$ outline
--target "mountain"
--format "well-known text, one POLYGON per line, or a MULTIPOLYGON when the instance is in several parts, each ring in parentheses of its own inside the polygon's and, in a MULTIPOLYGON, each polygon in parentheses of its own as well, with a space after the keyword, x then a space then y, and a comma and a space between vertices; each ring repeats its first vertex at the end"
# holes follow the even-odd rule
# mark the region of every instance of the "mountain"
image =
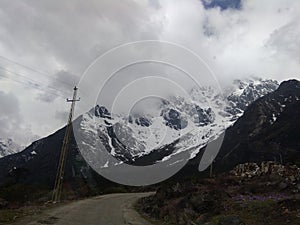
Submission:
MULTIPOLYGON (((53 189, 55 177, 56 176, 61 149, 65 132, 65 127, 49 136, 34 142, 31 145, 21 152, 1 158, 0 159, 0 198, 15 201, 32 201, 45 196, 45 191, 47 193, 53 189)), ((107 188, 113 187, 115 188, 119 186, 98 175, 86 162, 81 155, 77 147, 73 134, 72 132, 70 139, 64 177, 64 191, 68 192, 68 196, 86 196, 97 193, 97 194, 105 192, 107 188)))
POLYGON ((229 168, 238 163, 250 162, 275 161, 282 163, 292 163, 300 165, 300 104, 300 81, 294 80, 290 80, 281 83, 277 90, 260 98, 250 105, 244 112, 243 116, 239 118, 235 124, 227 130, 222 146, 217 158, 220 167, 229 168))
POLYGON ((5 156, 19 152, 22 150, 22 147, 17 144, 11 139, 6 139, 0 138, 0 158, 4 157, 5 156))
MULTIPOLYGON (((250 79, 243 81, 237 81, 221 95, 211 87, 205 87, 191 90, 192 99, 187 99, 177 96, 171 97, 168 101, 164 101, 158 106, 159 111, 157 115, 131 115, 127 117, 120 115, 113 115, 103 106, 97 106, 76 119, 73 123, 75 133, 71 137, 65 175, 65 184, 72 188, 78 190, 82 187, 94 188, 98 183, 103 187, 112 183, 96 174, 95 170, 104 170, 108 167, 113 166, 117 167, 121 164, 114 163, 103 157, 97 157, 100 150, 130 164, 146 165, 161 161, 168 163, 171 158, 181 156, 181 153, 188 153, 188 159, 195 157, 201 148, 206 145, 208 141, 216 139, 227 127, 232 125, 250 103, 267 93, 274 91, 278 86, 277 81, 257 79, 250 79)), ((37 184, 52 189, 57 168, 58 161, 65 131, 65 127, 53 134, 35 142, 23 151, 0 159, 0 184, 11 183, 37 184)))
MULTIPOLYGON (((289 80, 281 83, 278 89, 258 99, 248 106, 241 117, 230 127, 226 130, 222 144, 217 156, 214 161, 213 166, 214 172, 219 172, 228 171, 238 164, 250 162, 276 161, 283 164, 291 163, 300 166, 300 123, 299 119, 300 113, 300 81, 294 80, 289 80)), ((193 159, 189 161, 185 167, 177 174, 175 179, 179 178, 188 174, 199 174, 198 168, 204 153, 207 149, 204 146, 193 159)), ((219 141, 217 138, 211 144, 212 146, 219 141)))
POLYGON ((79 146, 85 154, 86 160, 90 162, 99 169, 112 165, 108 156, 102 155, 100 160, 94 161, 99 158, 92 149, 95 149, 99 143, 111 154, 116 158, 126 163, 141 164, 148 162, 145 164, 152 164, 158 161, 162 161, 167 160, 174 155, 179 154, 189 149, 190 158, 194 157, 202 146, 203 147, 210 141, 215 139, 238 119, 243 113, 247 106, 258 98, 273 91, 278 87, 278 82, 271 80, 255 79, 235 80, 232 86, 226 88, 224 92, 220 93, 215 87, 209 86, 205 86, 191 89, 189 99, 181 96, 173 96, 166 100, 161 101, 157 109, 157 115, 144 114, 127 116, 118 114, 113 115, 103 106, 97 106, 84 115, 78 125, 75 129, 80 137, 79 146))
MULTIPOLYGON (((299 224, 299 214, 300 200, 298 196, 300 188, 300 81, 290 80, 281 83, 277 90, 257 99, 246 108, 242 116, 230 127, 226 131, 221 148, 212 166, 202 174, 198 172, 199 163, 203 161, 203 155, 213 148, 202 148, 196 156, 177 174, 159 186, 155 194, 140 200, 137 205, 145 215, 156 221, 161 221, 161 225, 166 221, 170 224, 299 224), (211 168, 215 176, 209 177, 207 176, 211 168)), ((212 142, 219 142, 219 138, 212 142)))

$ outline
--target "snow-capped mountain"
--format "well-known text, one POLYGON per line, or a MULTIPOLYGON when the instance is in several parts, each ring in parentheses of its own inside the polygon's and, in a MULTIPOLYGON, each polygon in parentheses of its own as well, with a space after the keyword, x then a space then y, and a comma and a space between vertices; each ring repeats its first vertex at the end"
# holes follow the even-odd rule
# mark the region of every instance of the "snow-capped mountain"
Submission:
MULTIPOLYGON (((194 89, 195 93, 191 99, 176 97, 171 98, 167 101, 162 101, 158 108, 160 112, 156 115, 134 114, 127 116, 117 115, 110 112, 104 106, 98 106, 73 121, 74 132, 70 136, 68 156, 66 164, 65 182, 78 190, 78 183, 71 185, 79 181, 88 185, 93 188, 98 185, 102 191, 105 185, 116 185, 109 182, 110 176, 107 175, 116 173, 121 180, 113 180, 114 182, 131 185, 143 185, 163 181, 157 178, 171 176, 177 171, 178 177, 188 176, 199 173, 198 168, 202 161, 204 153, 208 152, 206 144, 210 141, 223 135, 222 130, 227 127, 222 145, 215 159, 214 168, 219 170, 227 168, 231 169, 235 164, 253 161, 276 160, 286 162, 299 162, 299 155, 297 150, 299 146, 299 124, 297 119, 299 115, 299 83, 292 81, 283 82, 274 92, 273 87, 278 86, 276 81, 254 79, 246 81, 237 81, 230 87, 224 91, 224 96, 215 95, 215 91, 211 88, 202 88, 206 91, 194 89), (249 105, 243 112, 242 108, 237 114, 228 109, 238 109, 236 102, 244 102, 249 105), (147 167, 142 165, 151 165, 156 162, 155 171, 148 172, 147 167), (133 164, 140 168, 138 172, 131 170, 135 167, 126 168, 127 164, 133 164), (236 96, 237 101, 231 100, 228 96, 236 96), (198 115, 189 116, 193 109, 198 115), (271 92, 263 97, 259 94, 271 92), (158 142, 153 141, 156 133, 158 142), (194 103, 200 107, 191 107, 194 103), (114 157, 126 162, 122 163, 114 157), (178 118, 184 118, 182 123, 178 118), (199 98, 204 95, 208 98, 199 98), (226 99, 225 105, 222 98, 226 99), (260 98, 250 103, 255 98, 260 98), (185 167, 179 167, 184 163, 185 167), (240 86, 239 82, 245 84, 240 86)), ((43 184, 52 189, 56 174, 60 153, 66 129, 65 127, 48 136, 35 142, 23 151, 0 159, 0 185, 20 178, 19 182, 43 184), (18 176, 21 172, 22 176, 18 176)))
POLYGON ((0 158, 8 155, 16 153, 22 150, 22 147, 17 144, 11 139, 6 139, 0 138, 0 158))
POLYGON ((300 123, 299 119, 300 113, 300 81, 296 80, 289 80, 281 83, 277 90, 268 94, 257 100, 245 110, 242 117, 232 126, 226 130, 226 134, 220 150, 216 159, 219 168, 223 170, 232 168, 239 163, 250 162, 273 161, 284 163, 299 164, 300 154, 299 148, 300 144, 300 123))
POLYGON ((240 117, 249 104, 261 97, 277 89, 279 85, 277 84, 279 83, 272 81, 274 80, 264 80, 256 78, 256 79, 242 81, 240 80, 235 80, 232 87, 227 90, 226 92, 228 105, 225 110, 232 115, 234 115, 233 120, 236 120, 236 117, 240 117))
POLYGON ((245 80, 235 80, 233 84, 222 92, 218 91, 215 87, 209 86, 191 89, 189 98, 178 96, 171 97, 167 100, 162 100, 158 108, 159 112, 157 115, 129 115, 111 114, 107 108, 98 105, 87 113, 83 115, 81 120, 76 128, 75 136, 80 137, 78 144, 85 159, 95 167, 105 168, 113 164, 104 156, 98 157, 99 151, 109 153, 120 160, 127 163, 133 163, 142 158, 163 150, 164 154, 159 154, 159 158, 153 158, 152 164, 158 161, 166 161, 176 154, 187 151, 189 152, 189 158, 194 157, 202 147, 219 136, 227 128, 233 124, 243 113, 247 106, 260 97, 277 89, 278 85, 277 81, 253 78, 245 80))

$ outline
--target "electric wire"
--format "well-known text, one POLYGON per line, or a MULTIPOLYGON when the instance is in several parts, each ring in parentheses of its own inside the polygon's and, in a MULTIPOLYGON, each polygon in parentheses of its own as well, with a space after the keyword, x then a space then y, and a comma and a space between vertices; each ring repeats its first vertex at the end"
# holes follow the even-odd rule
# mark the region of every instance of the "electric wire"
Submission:
POLYGON ((30 70, 43 76, 49 78, 53 80, 54 79, 71 87, 72 87, 74 86, 65 81, 58 78, 56 78, 50 75, 45 72, 39 70, 26 65, 20 63, 3 56, 0 55, 0 59, 4 60, 11 63, 22 67, 28 70, 30 70))
POLYGON ((47 91, 39 86, 35 84, 27 82, 23 82, 20 80, 14 79, 11 77, 6 76, 0 73, 0 76, 6 79, 13 81, 17 83, 19 83, 26 86, 34 88, 47 93, 53 95, 57 96, 58 97, 66 98, 67 97, 60 94, 52 92, 48 91, 50 90, 47 91))
POLYGON ((28 77, 22 74, 8 70, 5 68, 1 66, 0 65, 0 70, 2 70, 8 73, 12 74, 16 76, 18 76, 29 81, 31 81, 31 82, 44 87, 56 91, 66 94, 70 94, 70 92, 67 92, 56 88, 52 86, 43 84, 43 83, 28 77))

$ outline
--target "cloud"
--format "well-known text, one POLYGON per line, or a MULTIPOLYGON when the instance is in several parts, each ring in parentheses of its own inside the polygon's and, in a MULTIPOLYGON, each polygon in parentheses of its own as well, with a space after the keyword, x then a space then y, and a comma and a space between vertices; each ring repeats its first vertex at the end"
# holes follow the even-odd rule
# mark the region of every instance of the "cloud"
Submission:
POLYGON ((149 5, 155 8, 156 9, 162 8, 161 7, 161 6, 159 2, 159 0, 147 0, 149 1, 149 5))
POLYGON ((270 48, 271 53, 274 55, 279 55, 283 57, 288 58, 290 57, 298 60, 299 64, 300 62, 300 54, 299 56, 300 48, 300 23, 294 21, 277 29, 271 34, 266 46, 270 48))
POLYGON ((55 116, 55 118, 63 122, 66 122, 68 118, 68 114, 70 114, 66 111, 56 111, 55 116))
MULTIPOLYGON (((19 110, 20 110, 19 106, 19 102, 15 95, 14 95, 11 93, 5 93, 1 91, 0 92, 0 103, 1 107, 0 110, 1 120, 2 122, 6 120, 7 120, 7 122, 11 121, 16 123, 20 122, 21 116, 19 110)), ((2 129, 3 132, 6 129, 2 129)))
MULTIPOLYGON (((188 0, 184 1, 176 0, 103 0, 99 1, 95 0, 82 1, 76 0, 54 1, 13 1, 5 0, 0 2, 0 55, 22 64, 18 66, 0 58, 1 65, 7 67, 11 70, 25 75, 42 84, 38 88, 5 79, 0 79, 0 87, 3 91, 0 97, 5 103, 8 110, 15 109, 14 127, 21 126, 23 131, 28 126, 33 133, 44 136, 64 125, 63 114, 68 108, 64 98, 72 97, 72 88, 93 60, 116 46, 129 42, 150 39, 162 40, 181 44, 199 55, 215 73, 220 84, 225 85, 235 78, 244 78, 252 75, 260 77, 274 78, 280 81, 293 77, 299 78, 300 64, 299 49, 300 43, 299 39, 300 3, 294 0, 257 0, 188 0), (19 103, 13 106, 11 102, 19 103), (26 69, 22 65, 30 67, 26 69)), ((123 79, 115 79, 111 87, 116 88, 139 76, 144 70, 137 66, 135 70, 124 72, 123 79)), ((98 75, 103 81, 109 75, 104 72, 109 68, 118 63, 119 59, 115 57, 103 65, 103 73, 98 75)), ((2 118, 9 118, 11 114, 3 109, 1 115, 3 127, 11 126, 2 118)), ((157 67, 146 67, 148 74, 157 73, 157 67)), ((91 79, 87 91, 100 84, 91 79)), ((187 60, 184 54, 177 59, 178 64, 187 60)), ((144 54, 138 49, 133 53, 137 56, 144 54)), ((80 93, 80 89, 79 93, 83 99, 81 103, 85 102, 85 93, 80 93)), ((151 87, 153 83, 146 83, 145 87, 151 87)), ((171 74, 167 74, 166 78, 171 78, 171 74)), ((154 53, 161 51, 154 48, 154 53)), ((13 78, 22 80, 17 75, 13 78)), ((9 127, 8 132, 14 132, 9 127)), ((128 57, 124 53, 123 58, 128 57)), ((28 83, 25 76, 24 80, 28 83)))
MULTIPOLYGON (((0 61, 9 64, 11 71, 20 72, 42 84, 37 86, 24 84, 24 88, 20 88, 20 83, 12 81, 0 83, 0 88, 9 92, 15 91, 20 104, 20 110, 24 119, 34 132, 44 136, 64 125, 65 121, 61 120, 55 111, 63 111, 68 107, 64 99, 72 97, 73 87, 89 64, 96 58, 108 50, 125 42, 143 39, 158 39, 161 32, 161 22, 152 18, 158 6, 159 1, 152 1, 152 7, 149 7, 148 1, 114 1, 106 0, 100 1, 92 0, 88 2, 76 1, 59 1, 41 2, 36 0, 31 2, 23 2, 1 1, 0 14, 0 55, 19 63, 19 65, 0 59, 0 61), (22 66, 23 65, 29 67, 29 69, 22 66)), ((16 76, 16 80, 21 78, 16 76)), ((25 84, 29 82, 25 79, 25 84)))
POLYGON ((117 3, 109 0, 84 2, 80 1, 57 1, 43 2, 37 1, 20 3, 9 1, 5 1, 1 3, 1 23, 3 36, 0 38, 1 42, 8 48, 7 51, 12 51, 24 56, 20 59, 28 64, 37 65, 37 60, 43 65, 55 66, 55 69, 60 69, 69 71, 74 74, 80 74, 93 59, 104 51, 109 49, 117 44, 121 44, 125 41, 148 38, 150 39, 157 38, 158 27, 152 22, 149 16, 150 9, 147 8, 147 4, 140 3, 133 1, 120 1, 117 3), (34 58, 27 60, 27 54, 33 55, 34 58), (39 59, 36 59, 35 55, 40 55, 39 59), (17 10, 18 14, 14 14, 17 10))
POLYGON ((291 35, 285 35, 283 30, 277 42, 277 51, 274 51, 274 33, 275 33, 292 23, 294 27, 299 25, 299 21, 300 4, 293 1, 286 1, 274 0, 271 5, 269 1, 243 0, 242 7, 238 10, 223 10, 219 7, 213 7, 206 10, 199 1, 190 1, 179 4, 173 4, 167 1, 161 1, 162 8, 165 8, 167 16, 164 23, 164 28, 167 32, 164 33, 163 38, 182 44, 191 49, 201 56, 215 73, 221 84, 229 83, 233 78, 243 78, 252 75, 269 78, 274 78, 280 81, 290 78, 292 74, 299 76, 299 72, 300 66, 295 52, 298 51, 297 40, 293 40, 300 34, 297 28, 290 28, 291 35), (290 45, 294 43, 294 48, 290 45), (285 57, 283 61, 283 54, 285 57))
POLYGON ((21 144, 27 143, 33 140, 31 139, 36 137, 37 136, 33 134, 29 126, 28 126, 24 123, 22 115, 20 111, 20 103, 17 97, 12 93, 6 93, 2 91, 0 91, 0 128, 1 126, 0 133, 0 137, 5 138, 11 138, 13 133, 14 139, 14 140, 21 144))
POLYGON ((48 92, 42 92, 38 94, 36 98, 39 100, 50 103, 57 99, 59 97, 64 97, 66 98, 71 97, 73 89, 78 83, 79 81, 79 77, 68 72, 63 70, 61 70, 56 73, 55 73, 53 77, 46 86, 48 90, 48 92))

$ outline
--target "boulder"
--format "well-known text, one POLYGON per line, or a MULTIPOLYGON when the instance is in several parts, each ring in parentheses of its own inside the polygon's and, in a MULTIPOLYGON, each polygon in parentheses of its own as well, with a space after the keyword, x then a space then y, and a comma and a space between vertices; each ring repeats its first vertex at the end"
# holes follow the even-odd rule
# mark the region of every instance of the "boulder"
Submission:
POLYGON ((285 190, 288 186, 289 185, 285 182, 280 182, 278 186, 279 189, 281 190, 285 190))
POLYGON ((4 199, 0 198, 0 209, 5 208, 8 206, 8 201, 7 201, 4 199))
POLYGON ((219 220, 218 225, 245 225, 245 223, 243 223, 239 217, 240 216, 234 215, 230 215, 222 217, 219 220))

